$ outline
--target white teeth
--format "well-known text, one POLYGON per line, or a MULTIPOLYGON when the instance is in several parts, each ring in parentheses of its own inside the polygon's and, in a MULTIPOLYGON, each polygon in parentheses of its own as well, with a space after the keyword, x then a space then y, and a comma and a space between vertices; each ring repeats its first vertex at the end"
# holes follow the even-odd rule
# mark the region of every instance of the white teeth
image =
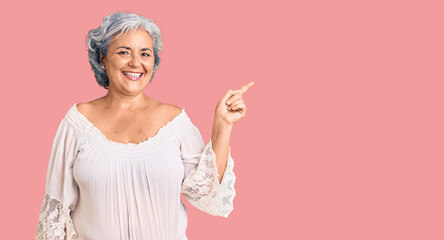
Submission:
POLYGON ((132 77, 139 77, 143 74, 141 73, 137 73, 123 72, 125 75, 132 77))

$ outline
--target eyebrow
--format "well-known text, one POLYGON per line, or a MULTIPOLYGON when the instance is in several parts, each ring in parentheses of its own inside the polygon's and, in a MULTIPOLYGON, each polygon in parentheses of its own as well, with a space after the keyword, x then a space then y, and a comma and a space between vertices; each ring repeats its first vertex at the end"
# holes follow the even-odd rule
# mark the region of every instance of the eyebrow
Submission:
MULTIPOLYGON (((121 46, 116 49, 123 48, 129 50, 131 50, 131 48, 126 46, 121 46)), ((148 50, 152 52, 153 51, 149 48, 145 48, 141 49, 141 51, 145 51, 148 50)))

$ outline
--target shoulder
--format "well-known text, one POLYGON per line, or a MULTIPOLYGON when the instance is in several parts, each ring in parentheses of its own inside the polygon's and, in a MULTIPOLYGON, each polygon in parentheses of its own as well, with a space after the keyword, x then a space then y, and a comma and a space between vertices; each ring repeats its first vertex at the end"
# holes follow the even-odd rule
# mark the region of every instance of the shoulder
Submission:
POLYGON ((172 104, 165 104, 165 107, 170 114, 174 116, 176 116, 182 112, 182 108, 176 105, 172 104))
POLYGON ((89 103, 77 103, 76 106, 77 109, 81 114, 86 115, 85 113, 90 109, 90 107, 89 103))
POLYGON ((88 116, 91 111, 93 111, 94 107, 95 106, 99 103, 97 102, 101 99, 96 99, 89 102, 77 103, 76 106, 78 111, 85 116, 88 116))
POLYGON ((163 119, 167 121, 165 122, 168 122, 172 120, 182 112, 182 108, 177 106, 177 105, 165 103, 162 103, 159 108, 163 119))
POLYGON ((84 132, 92 126, 91 120, 93 122, 97 120, 97 116, 101 116, 99 115, 101 114, 97 115, 98 111, 98 106, 97 99, 89 102, 80 102, 75 104, 72 108, 71 112, 72 124, 76 127, 82 136, 84 132))
POLYGON ((64 116, 60 123, 57 131, 61 134, 63 132, 71 137, 75 136, 79 136, 82 135, 83 131, 87 126, 81 117, 77 108, 78 104, 79 103, 75 103, 75 104, 71 106, 64 116))

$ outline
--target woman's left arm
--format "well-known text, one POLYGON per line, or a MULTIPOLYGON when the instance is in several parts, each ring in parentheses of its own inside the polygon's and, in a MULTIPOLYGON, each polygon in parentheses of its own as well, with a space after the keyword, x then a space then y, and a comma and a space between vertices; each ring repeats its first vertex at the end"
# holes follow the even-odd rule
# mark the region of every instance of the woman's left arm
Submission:
POLYGON ((234 91, 230 90, 223 96, 216 108, 214 118, 212 136, 209 143, 206 146, 199 131, 190 121, 182 128, 179 138, 182 160, 184 164, 184 179, 182 183, 181 191, 190 204, 204 212, 213 215, 227 217, 233 209, 233 200, 236 193, 234 187, 236 177, 233 172, 234 162, 231 156, 229 144, 231 132, 234 123, 244 116, 246 112, 245 105, 240 95, 254 83, 250 82, 239 90, 234 91))
POLYGON ((216 163, 218 171, 219 177, 218 176, 219 183, 221 183, 227 165, 229 145, 231 132, 233 126, 228 124, 223 123, 219 120, 215 118, 213 124, 212 136, 211 138, 213 145, 213 150, 216 156, 216 163))
POLYGON ((216 156, 216 162, 219 178, 218 177, 219 183, 221 183, 226 168, 228 156, 230 139, 231 133, 234 123, 244 117, 246 113, 246 106, 242 98, 242 94, 248 90, 248 88, 255 84, 253 82, 249 82, 238 90, 228 90, 226 94, 221 99, 216 107, 211 138, 213 146, 212 146, 216 156))

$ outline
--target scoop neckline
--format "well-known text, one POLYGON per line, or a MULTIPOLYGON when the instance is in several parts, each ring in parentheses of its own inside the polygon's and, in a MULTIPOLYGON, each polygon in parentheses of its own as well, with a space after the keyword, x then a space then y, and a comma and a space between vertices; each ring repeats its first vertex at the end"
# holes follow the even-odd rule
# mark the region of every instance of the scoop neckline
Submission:
POLYGON ((104 134, 85 116, 78 110, 77 105, 79 103, 74 103, 73 108, 78 115, 95 131, 101 136, 101 138, 110 143, 118 146, 127 147, 138 147, 149 143, 161 137, 162 133, 176 121, 181 115, 185 114, 185 109, 182 109, 181 112, 172 119, 157 130, 156 134, 150 137, 149 137, 145 140, 138 143, 123 143, 111 140, 104 134))

